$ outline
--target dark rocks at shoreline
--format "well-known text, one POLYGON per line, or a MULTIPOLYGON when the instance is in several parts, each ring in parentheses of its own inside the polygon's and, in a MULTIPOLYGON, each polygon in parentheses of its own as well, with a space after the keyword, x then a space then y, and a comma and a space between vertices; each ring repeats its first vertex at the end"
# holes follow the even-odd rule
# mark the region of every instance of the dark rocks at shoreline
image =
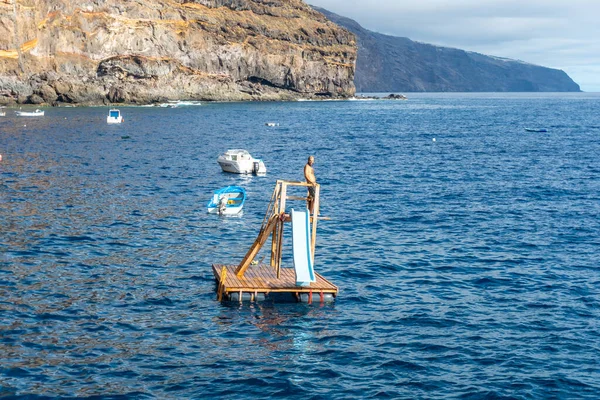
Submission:
POLYGON ((395 100, 407 100, 407 98, 405 95, 401 94, 391 94, 389 95, 384 97, 384 99, 395 100))
POLYGON ((360 95, 356 95, 355 98, 363 100, 408 100, 408 97, 403 94, 395 94, 393 93, 386 96, 374 96, 360 95))

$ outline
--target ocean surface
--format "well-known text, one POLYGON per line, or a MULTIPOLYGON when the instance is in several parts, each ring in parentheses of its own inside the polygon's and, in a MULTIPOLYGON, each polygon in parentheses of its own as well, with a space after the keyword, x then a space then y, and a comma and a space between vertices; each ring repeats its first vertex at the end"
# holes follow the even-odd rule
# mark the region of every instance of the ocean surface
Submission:
MULTIPOLYGON (((249 398, 330 399, 375 398, 412 399, 598 399, 600 393, 600 94, 408 94, 408 101, 343 101, 267 103, 212 103, 174 108, 120 107, 126 122, 115 126, 106 125, 107 108, 48 108, 43 118, 16 117, 11 109, 0 120, 0 327, 0 398, 249 398), (341 288, 334 304, 217 303, 211 263, 238 264, 255 239, 277 179, 301 180, 307 156, 315 155, 315 173, 322 186, 322 215, 332 218, 319 224, 315 269, 341 288), (263 178, 222 173, 215 159, 229 148, 244 148, 264 161, 269 171, 263 178), (213 190, 230 184, 246 187, 248 198, 242 217, 219 217, 205 212, 213 190), (525 132, 525 128, 546 128, 546 133, 525 132)), ((283 260, 291 267, 289 250, 283 260)))

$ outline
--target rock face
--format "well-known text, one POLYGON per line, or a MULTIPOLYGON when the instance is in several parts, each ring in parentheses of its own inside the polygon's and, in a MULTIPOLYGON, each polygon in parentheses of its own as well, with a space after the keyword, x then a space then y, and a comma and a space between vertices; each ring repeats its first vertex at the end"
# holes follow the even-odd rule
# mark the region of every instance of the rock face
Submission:
POLYGON ((581 88, 565 72, 509 59, 486 56, 481 54, 415 42, 407 38, 389 36, 366 30, 353 20, 337 15, 326 10, 315 7, 332 21, 354 33, 357 37, 358 49, 355 83, 357 91, 365 93, 370 92, 578 92, 581 88))
POLYGON ((334 24, 299 0, 42 0, 2 0, 0 4, 0 103, 74 103, 78 104, 129 103, 145 104, 170 100, 274 100, 317 97, 348 97, 354 94, 354 70, 356 58, 355 36, 334 24))

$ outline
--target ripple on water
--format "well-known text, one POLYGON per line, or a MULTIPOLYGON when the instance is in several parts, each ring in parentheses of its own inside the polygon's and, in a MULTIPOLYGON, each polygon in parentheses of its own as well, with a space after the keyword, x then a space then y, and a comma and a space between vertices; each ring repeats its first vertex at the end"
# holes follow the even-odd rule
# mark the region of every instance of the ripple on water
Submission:
POLYGON ((598 167, 598 97, 588 94, 583 99, 551 95, 415 95, 407 102, 328 102, 212 104, 200 107, 156 108, 124 108, 128 123, 109 127, 104 122, 105 113, 94 108, 54 109, 33 129, 24 130, 10 117, 2 118, 0 190, 0 397, 188 398, 227 397, 275 398, 596 398, 600 390, 597 364, 600 300, 597 255, 600 214, 598 167), (239 263, 256 236, 277 178, 300 180, 307 154, 316 155, 316 174, 322 186, 322 213, 332 220, 320 222, 315 268, 341 288, 334 305, 217 304, 211 263, 239 263), (229 147, 243 147, 265 160, 270 172, 264 177, 241 177, 222 173, 214 159, 229 147), (219 218, 206 213, 205 206, 213 189, 231 184, 245 186, 249 197, 241 218, 219 218), (524 135, 522 125, 552 127, 544 136, 524 135), (276 114, 280 130, 267 129, 251 121, 271 121, 276 114))

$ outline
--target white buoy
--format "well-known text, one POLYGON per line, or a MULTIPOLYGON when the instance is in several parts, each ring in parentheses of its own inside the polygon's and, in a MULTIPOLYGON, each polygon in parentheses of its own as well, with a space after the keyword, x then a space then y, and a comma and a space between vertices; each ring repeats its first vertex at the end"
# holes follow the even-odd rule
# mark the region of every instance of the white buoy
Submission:
POLYGON ((436 138, 433 138, 432 141, 435 142, 436 142, 436 138))

